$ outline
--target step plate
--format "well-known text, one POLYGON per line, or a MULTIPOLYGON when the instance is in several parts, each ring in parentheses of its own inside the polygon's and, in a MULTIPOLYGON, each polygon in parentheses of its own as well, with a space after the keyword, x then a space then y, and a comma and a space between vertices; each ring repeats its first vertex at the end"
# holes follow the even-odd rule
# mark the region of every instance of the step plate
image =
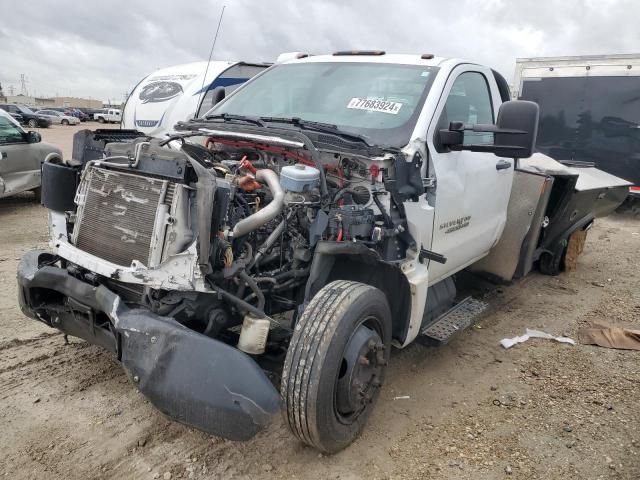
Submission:
POLYGON ((480 314, 481 314, 488 308, 489 304, 471 297, 467 297, 442 315, 434 322, 423 330, 421 334, 443 343, 449 340, 456 332, 468 328, 480 314))

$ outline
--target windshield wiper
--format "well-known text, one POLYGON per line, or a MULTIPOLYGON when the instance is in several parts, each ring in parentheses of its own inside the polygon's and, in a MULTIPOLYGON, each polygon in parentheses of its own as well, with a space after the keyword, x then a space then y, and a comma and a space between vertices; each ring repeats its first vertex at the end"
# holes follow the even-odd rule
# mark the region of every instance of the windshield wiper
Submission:
POLYGON ((226 122, 240 121, 263 127, 265 126, 264 122, 260 119, 252 117, 241 115, 232 114, 224 113, 219 114, 209 115, 205 117, 204 116, 205 120, 212 120, 221 119, 226 122))
POLYGON ((293 125, 299 128, 324 133, 332 134, 340 136, 344 138, 362 142, 369 146, 373 146, 366 136, 345 131, 333 124, 304 120, 297 117, 290 118, 282 117, 260 117, 261 121, 269 123, 284 123, 293 125))

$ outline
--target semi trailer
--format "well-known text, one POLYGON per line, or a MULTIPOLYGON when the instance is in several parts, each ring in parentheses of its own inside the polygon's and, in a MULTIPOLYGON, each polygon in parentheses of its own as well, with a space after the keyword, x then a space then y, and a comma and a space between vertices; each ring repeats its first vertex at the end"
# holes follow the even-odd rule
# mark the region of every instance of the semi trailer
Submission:
POLYGON ((417 340, 445 342, 486 310, 487 302, 470 294, 461 279, 480 276, 506 283, 538 268, 557 275, 572 235, 589 229, 596 216, 606 215, 625 199, 629 183, 592 167, 568 167, 534 151, 539 115, 537 103, 510 100, 509 86, 502 76, 485 65, 426 54, 387 54, 381 51, 352 51, 318 56, 296 54, 249 80, 199 118, 177 124, 171 137, 154 138, 138 132, 79 132, 72 158, 43 165, 43 203, 49 211, 50 249, 28 252, 18 268, 19 300, 24 315, 112 351, 135 386, 166 416, 209 433, 235 440, 247 440, 266 427, 279 410, 294 436, 322 452, 335 452, 349 445, 364 428, 385 380, 391 348, 403 348, 417 340))

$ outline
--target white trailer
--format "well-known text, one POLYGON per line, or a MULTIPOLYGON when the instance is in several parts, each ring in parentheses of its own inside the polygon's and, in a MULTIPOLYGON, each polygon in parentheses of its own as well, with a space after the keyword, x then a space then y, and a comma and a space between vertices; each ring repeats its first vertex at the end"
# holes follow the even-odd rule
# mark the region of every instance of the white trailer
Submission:
POLYGON ((173 66, 158 70, 142 79, 133 90, 126 103, 122 117, 122 128, 138 130, 148 135, 159 137, 171 131, 178 121, 185 121, 204 114, 224 93, 228 94, 250 78, 267 68, 270 64, 263 64, 227 61, 213 61, 211 62, 197 62, 173 66))

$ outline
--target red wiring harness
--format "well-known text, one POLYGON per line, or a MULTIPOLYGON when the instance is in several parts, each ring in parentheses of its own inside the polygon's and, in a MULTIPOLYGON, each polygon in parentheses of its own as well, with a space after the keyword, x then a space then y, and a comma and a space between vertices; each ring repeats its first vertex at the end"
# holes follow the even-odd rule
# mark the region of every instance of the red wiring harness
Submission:
POLYGON ((253 148, 271 153, 282 155, 309 166, 314 166, 314 162, 313 162, 302 155, 283 147, 269 145, 239 140, 232 140, 221 138, 209 137, 205 143, 205 147, 209 148, 212 143, 218 143, 238 148, 253 148))

